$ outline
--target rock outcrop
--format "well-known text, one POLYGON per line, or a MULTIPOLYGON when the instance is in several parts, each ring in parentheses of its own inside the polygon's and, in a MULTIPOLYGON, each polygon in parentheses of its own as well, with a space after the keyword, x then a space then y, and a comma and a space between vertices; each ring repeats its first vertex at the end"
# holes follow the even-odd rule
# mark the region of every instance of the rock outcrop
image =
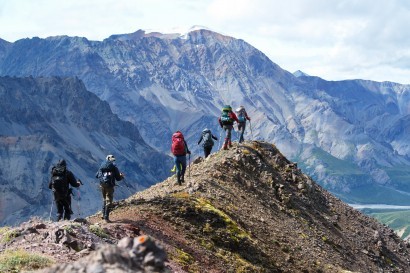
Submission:
POLYGON ((38 273, 79 273, 77 272, 90 273, 102 272, 109 273, 126 273, 130 272, 139 273, 171 273, 165 266, 167 255, 161 246, 157 245, 149 236, 144 235, 136 238, 124 237, 118 244, 118 246, 107 245, 103 245, 87 257, 73 263, 57 265, 53 267, 39 271, 38 273))

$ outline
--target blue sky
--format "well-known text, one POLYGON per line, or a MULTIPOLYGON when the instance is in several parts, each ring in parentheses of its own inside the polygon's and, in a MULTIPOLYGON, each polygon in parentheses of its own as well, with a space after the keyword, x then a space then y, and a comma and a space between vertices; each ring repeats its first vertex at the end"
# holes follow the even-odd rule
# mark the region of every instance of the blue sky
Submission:
POLYGON ((131 33, 139 29, 169 32, 176 28, 187 29, 195 25, 200 25, 220 33, 244 40, 263 52, 274 62, 290 72, 298 70, 329 80, 355 79, 359 78, 380 81, 389 81, 410 84, 410 37, 408 33, 410 26, 410 1, 405 0, 222 0, 62 0, 0 0, 0 38, 10 42, 25 38, 64 35, 85 37, 91 40, 101 40, 113 34, 131 33))

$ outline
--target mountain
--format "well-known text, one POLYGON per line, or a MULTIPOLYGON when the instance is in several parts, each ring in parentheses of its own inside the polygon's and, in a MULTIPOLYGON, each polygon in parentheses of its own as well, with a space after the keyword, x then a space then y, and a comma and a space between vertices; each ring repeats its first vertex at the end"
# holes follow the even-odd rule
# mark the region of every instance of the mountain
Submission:
POLYGON ((362 80, 329 81, 309 76, 297 77, 282 69, 261 52, 244 41, 204 29, 197 29, 183 35, 139 31, 129 34, 113 35, 102 41, 93 41, 80 37, 57 36, 44 39, 36 38, 19 40, 7 46, 0 63, 0 75, 19 76, 76 76, 84 82, 86 88, 108 102, 114 112, 122 119, 134 123, 145 141, 159 151, 169 153, 170 134, 178 129, 185 133, 191 150, 198 156, 201 148, 195 144, 203 128, 208 127, 221 138, 222 134, 216 121, 224 104, 230 104, 235 108, 240 105, 244 105, 252 119, 246 135, 247 139, 265 140, 275 143, 288 158, 299 163, 300 167, 325 187, 347 202, 361 203, 409 204, 410 182, 410 141, 409 137, 410 107, 410 86, 387 82, 377 82, 362 80))
POLYGON ((10 45, 12 44, 2 39, 0 39, 0 59, 1 61, 4 56, 8 48, 8 47, 12 46, 10 45))
POLYGON ((311 75, 309 75, 304 72, 300 70, 298 70, 294 72, 293 75, 297 77, 307 77, 311 75))
POLYGON ((157 256, 149 247, 139 247, 149 237, 164 249, 169 259, 165 265, 169 272, 249 272, 325 272, 329 273, 352 272, 372 273, 377 272, 409 272, 410 243, 400 239, 392 230, 349 206, 322 188, 299 169, 297 165, 284 157, 275 146, 269 143, 253 141, 241 145, 235 144, 232 149, 215 153, 205 160, 199 158, 190 167, 186 181, 182 186, 176 185, 176 176, 168 179, 115 204, 112 214, 112 223, 101 222, 100 213, 84 219, 51 223, 36 219, 17 227, 0 232, 0 250, 27 249, 31 255, 37 254, 51 258, 55 265, 40 272, 102 272, 135 272, 129 269, 138 260, 152 266, 162 265, 164 255, 157 256), (145 248, 150 254, 141 259, 141 253, 145 248), (117 247, 110 246, 120 242, 117 247), (137 238, 132 240, 123 237, 137 238))
POLYGON ((52 193, 48 188, 51 166, 63 158, 67 161, 68 167, 84 184, 74 197, 78 200, 83 196, 81 202, 72 201, 76 217, 80 213, 86 215, 96 211, 101 206, 102 198, 98 188, 95 173, 107 154, 115 154, 119 169, 126 174, 127 189, 124 185, 116 190, 115 196, 124 198, 130 194, 130 190, 141 190, 167 177, 173 161, 146 144, 133 124, 122 120, 113 114, 107 102, 102 101, 94 94, 86 90, 83 82, 76 78, 61 78, 57 77, 41 78, 31 78, 0 77, 0 105, 2 112, 0 119, 0 190, 2 194, 0 202, 0 225, 22 222, 35 215, 48 218, 51 213, 52 193))

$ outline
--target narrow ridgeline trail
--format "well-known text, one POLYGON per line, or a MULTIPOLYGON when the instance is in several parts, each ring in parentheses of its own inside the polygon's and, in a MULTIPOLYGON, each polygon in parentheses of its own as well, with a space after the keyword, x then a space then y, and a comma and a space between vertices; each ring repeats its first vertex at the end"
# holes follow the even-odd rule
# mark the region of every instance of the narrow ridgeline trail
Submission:
MULTIPOLYGON (((140 253, 135 250, 123 250, 133 244, 121 242, 118 246, 114 246, 123 238, 151 238, 167 254, 158 254, 160 258, 149 260, 148 265, 157 264, 156 272, 267 272, 360 272, 364 273, 387 272, 410 272, 410 245, 401 239, 389 228, 349 206, 319 186, 308 176, 302 173, 296 164, 286 159, 273 144, 253 141, 235 145, 231 149, 216 152, 206 159, 198 158, 190 166, 185 176, 185 183, 180 186, 176 184, 175 174, 168 179, 115 204, 110 223, 103 222, 100 213, 78 222, 44 223, 33 233, 31 241, 15 236, 8 244, 8 248, 17 248, 23 239, 26 247, 31 244, 30 250, 37 252, 41 249, 38 242, 34 244, 35 236, 44 234, 49 226, 59 224, 68 243, 53 243, 67 252, 67 256, 50 253, 44 252, 57 264, 40 272, 95 272, 86 268, 85 264, 97 263, 108 272, 127 272, 130 268, 117 266, 115 271, 108 269, 118 262, 114 259, 102 259, 107 255, 99 253, 108 245, 117 248, 117 253, 140 253), (76 266, 62 264, 75 261, 76 266), (85 271, 78 271, 83 266, 85 271)), ((16 233, 22 234, 36 224, 40 224, 33 219, 16 233)), ((153 272, 142 267, 134 272, 153 272)), ((124 260, 132 254, 124 254, 120 260, 124 260)), ((140 245, 134 242, 134 248, 140 245)))

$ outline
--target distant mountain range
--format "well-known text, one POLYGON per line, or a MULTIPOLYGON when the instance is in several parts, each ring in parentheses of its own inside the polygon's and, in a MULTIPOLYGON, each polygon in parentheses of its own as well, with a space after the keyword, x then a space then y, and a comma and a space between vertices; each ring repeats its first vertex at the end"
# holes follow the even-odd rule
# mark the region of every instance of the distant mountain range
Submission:
POLYGON ((234 108, 244 104, 252 120, 248 127, 246 137, 275 143, 281 151, 321 184, 346 201, 368 203, 409 204, 410 182, 410 86, 389 82, 377 82, 362 80, 328 81, 301 73, 294 75, 282 69, 261 52, 244 41, 203 29, 199 29, 180 36, 176 34, 146 33, 142 30, 130 34, 114 35, 102 41, 91 41, 85 38, 64 36, 24 39, 11 43, 0 41, 0 75, 20 77, 43 77, 47 76, 76 77, 82 81, 87 89, 109 103, 111 110, 122 119, 133 123, 138 129, 144 141, 160 152, 169 153, 171 133, 178 129, 185 133, 195 157, 199 155, 200 147, 195 144, 203 128, 207 127, 220 137, 221 132, 216 121, 224 104, 231 104, 234 108))
POLYGON ((31 216, 54 217, 55 213, 52 209, 52 194, 48 187, 51 167, 62 158, 66 160, 69 168, 84 184, 79 192, 74 191, 73 209, 76 217, 88 215, 100 209, 103 200, 94 176, 107 154, 115 154, 119 169, 126 174, 126 185, 120 182, 115 194, 115 198, 124 198, 137 190, 143 189, 167 177, 172 164, 171 159, 148 146, 141 137, 137 129, 132 123, 121 120, 113 114, 107 102, 102 101, 94 94, 88 91, 80 80, 73 78, 22 78, 0 77, 0 104, 2 111, 0 119, 0 189, 1 193, 0 206, 0 225, 11 224, 26 220, 31 216))

